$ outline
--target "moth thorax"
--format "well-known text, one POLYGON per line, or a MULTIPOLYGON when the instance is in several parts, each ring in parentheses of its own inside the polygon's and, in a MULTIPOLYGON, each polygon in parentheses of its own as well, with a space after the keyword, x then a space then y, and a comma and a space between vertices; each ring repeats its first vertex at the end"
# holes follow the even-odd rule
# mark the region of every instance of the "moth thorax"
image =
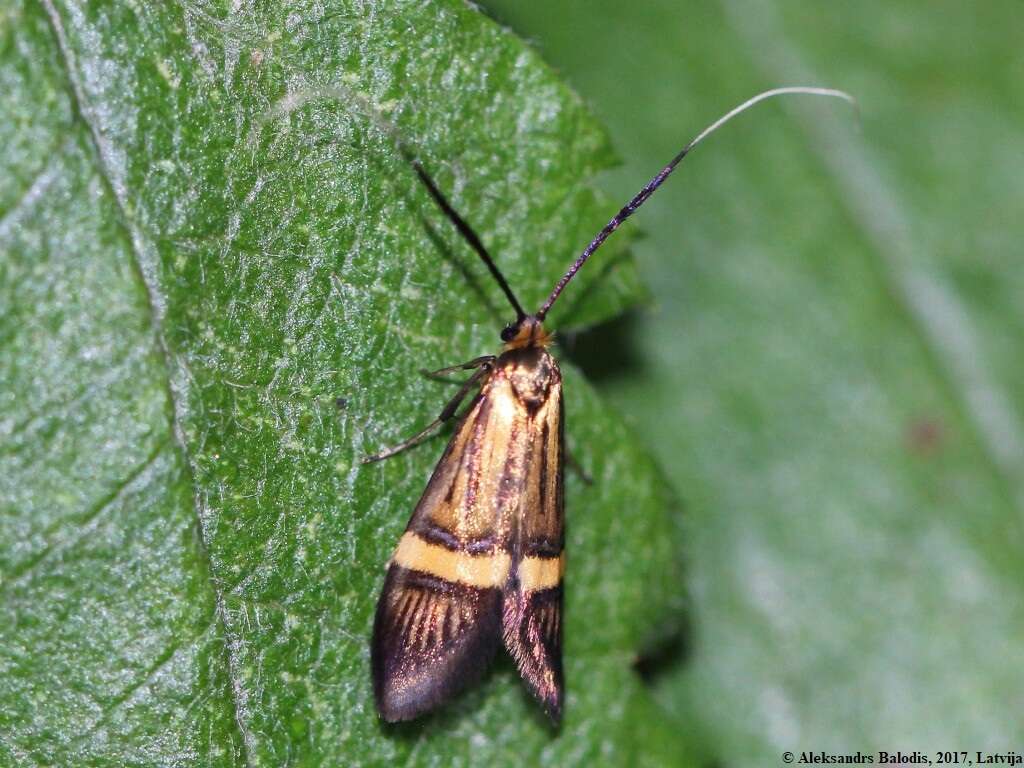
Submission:
POLYGON ((526 404, 536 406, 547 400, 550 387, 554 379, 558 374, 554 361, 547 351, 540 347, 528 347, 506 351, 499 360, 499 366, 504 370, 517 397, 526 404))

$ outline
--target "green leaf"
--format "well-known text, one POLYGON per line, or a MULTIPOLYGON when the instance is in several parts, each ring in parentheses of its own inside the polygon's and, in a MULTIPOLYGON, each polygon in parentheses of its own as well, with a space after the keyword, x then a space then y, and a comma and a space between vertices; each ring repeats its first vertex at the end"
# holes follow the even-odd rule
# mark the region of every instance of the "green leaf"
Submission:
MULTIPOLYGON (((562 730, 553 732, 506 662, 480 687, 434 717, 393 729, 380 726, 371 701, 367 641, 384 567, 445 438, 381 464, 362 466, 359 458, 414 431, 438 411, 451 390, 416 373, 495 350, 508 309, 483 269, 352 94, 391 120, 482 235, 528 306, 536 306, 593 231, 587 223, 609 207, 585 182, 612 161, 605 136, 575 96, 522 43, 462 3, 299 3, 258 11, 236 4, 91 4, 55 1, 8 4, 0 21, 0 128, 6 184, 0 192, 0 500, 0 763, 24 765, 380 765, 659 764, 679 760, 685 745, 632 667, 643 647, 678 628, 682 583, 676 538, 679 514, 651 460, 571 365, 565 365, 569 443, 595 484, 570 476, 566 654, 569 696, 562 730)), ((619 237, 567 292, 553 324, 584 325, 607 319, 644 297, 619 237)))
POLYGON ((607 123, 626 164, 603 187, 624 201, 688 139, 720 114, 761 89, 792 84, 844 87, 859 98, 863 125, 840 103, 802 99, 759 106, 702 145, 633 220, 648 234, 635 251, 658 308, 581 340, 584 369, 601 362, 600 391, 628 414, 657 454, 688 510, 690 577, 696 635, 691 662, 663 681, 660 698, 674 713, 698 718, 711 755, 724 765, 779 765, 783 750, 848 753, 884 750, 1004 749, 1018 740, 1024 647, 1020 521, 1024 507, 1024 280, 1020 265, 1021 130, 1019 4, 890 4, 774 4, 733 0, 709 6, 656 3, 523 4, 492 0, 488 4, 568 75, 607 123))

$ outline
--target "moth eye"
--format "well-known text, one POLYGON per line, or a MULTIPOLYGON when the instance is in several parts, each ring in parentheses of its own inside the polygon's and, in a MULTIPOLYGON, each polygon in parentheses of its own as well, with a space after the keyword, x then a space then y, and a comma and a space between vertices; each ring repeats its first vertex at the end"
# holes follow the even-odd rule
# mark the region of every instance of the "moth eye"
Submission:
POLYGON ((513 324, 509 323, 501 332, 500 337, 503 342, 509 342, 513 340, 518 332, 518 324, 513 324))

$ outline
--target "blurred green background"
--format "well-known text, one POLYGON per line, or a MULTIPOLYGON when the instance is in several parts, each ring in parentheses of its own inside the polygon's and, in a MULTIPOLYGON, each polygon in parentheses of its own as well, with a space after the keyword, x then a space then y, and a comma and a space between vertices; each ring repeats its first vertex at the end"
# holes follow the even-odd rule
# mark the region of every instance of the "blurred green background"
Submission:
POLYGON ((644 237, 633 246, 654 304, 579 338, 574 356, 657 455, 685 506, 693 637, 689 657, 661 680, 661 699, 670 709, 701 724, 711 754, 726 765, 772 764, 782 750, 1008 749, 1019 745, 1024 699, 1021 532, 1024 485, 1024 272, 1021 268, 1024 111, 1019 3, 849 3, 489 2, 488 12, 530 40, 582 95, 609 129, 623 165, 600 180, 610 197, 624 202, 698 129, 757 90, 793 83, 845 88, 860 101, 861 124, 841 105, 808 99, 757 107, 699 148, 634 219, 644 237))
POLYGON ((779 766, 783 752, 1003 751, 1019 747, 1024 696, 1024 595, 1020 529, 1024 497, 1024 277, 1020 269, 1024 59, 1017 3, 538 3, 437 1, 139 4, 12 0, 0 15, 0 134, 5 185, 0 195, 0 765, 779 766), (760 105, 703 144, 581 274, 554 313, 567 378, 568 440, 595 483, 568 473, 567 712, 561 731, 551 731, 507 664, 439 714, 396 729, 380 725, 372 704, 367 643, 383 566, 441 450, 442 437, 381 465, 362 467, 359 458, 431 419, 448 390, 414 373, 492 351, 506 314, 498 294, 381 133, 345 100, 354 91, 394 122, 491 247, 525 303, 537 302, 589 237, 699 129, 758 90, 797 83, 841 87, 859 98, 860 119, 842 102, 802 97, 760 105))

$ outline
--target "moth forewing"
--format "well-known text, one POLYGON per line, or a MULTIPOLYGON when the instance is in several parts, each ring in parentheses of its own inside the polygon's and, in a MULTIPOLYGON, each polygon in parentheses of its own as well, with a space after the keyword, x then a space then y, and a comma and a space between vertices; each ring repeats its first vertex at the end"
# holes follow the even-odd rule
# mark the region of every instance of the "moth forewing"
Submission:
POLYGON ((515 570, 503 595, 503 630, 505 646, 515 661, 524 681, 555 721, 560 720, 563 695, 561 648, 562 628, 562 578, 564 562, 563 429, 563 404, 560 374, 553 359, 548 358, 556 375, 548 390, 546 399, 537 406, 532 416, 531 452, 517 516, 519 531, 516 537, 517 549, 513 558, 515 570))
POLYGON ((497 648, 497 637, 501 624, 501 566, 497 531, 492 522, 474 513, 480 506, 470 498, 467 481, 481 448, 480 436, 485 432, 493 410, 485 393, 487 383, 457 427, 420 500, 390 562, 375 616, 371 651, 375 696, 380 715, 389 722, 410 719, 439 705, 482 673, 497 648))
POLYGON ((543 347, 529 346, 508 349, 497 359, 465 416, 461 419, 416 508, 392 558, 376 614, 372 650, 375 690, 379 711, 386 720, 409 719, 438 706, 482 673, 502 638, 529 687, 556 720, 560 713, 562 694, 560 644, 562 518, 561 377, 557 364, 543 347))

